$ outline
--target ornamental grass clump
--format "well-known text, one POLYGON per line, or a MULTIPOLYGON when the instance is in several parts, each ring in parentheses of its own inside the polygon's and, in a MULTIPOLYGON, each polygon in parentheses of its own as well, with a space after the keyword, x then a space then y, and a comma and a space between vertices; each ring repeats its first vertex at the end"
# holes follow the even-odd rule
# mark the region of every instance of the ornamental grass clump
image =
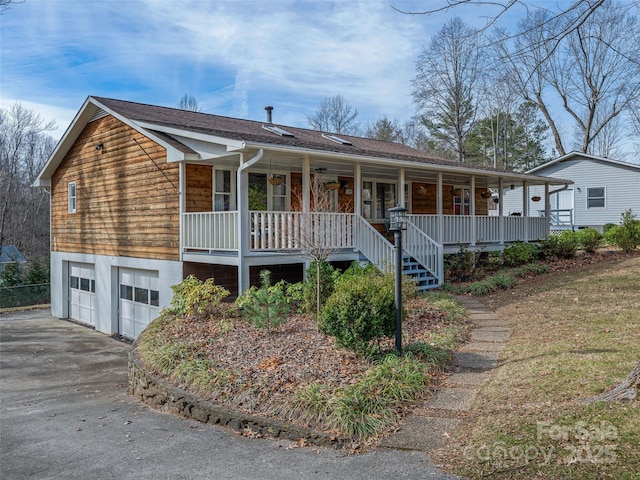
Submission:
POLYGON ((419 360, 410 353, 402 357, 388 355, 361 376, 354 384, 336 388, 317 382, 301 387, 295 394, 288 407, 288 417, 318 425, 326 429, 340 432, 340 434, 357 442, 365 442, 381 434, 391 425, 397 422, 398 414, 406 404, 416 400, 427 390, 430 378, 430 365, 419 360))

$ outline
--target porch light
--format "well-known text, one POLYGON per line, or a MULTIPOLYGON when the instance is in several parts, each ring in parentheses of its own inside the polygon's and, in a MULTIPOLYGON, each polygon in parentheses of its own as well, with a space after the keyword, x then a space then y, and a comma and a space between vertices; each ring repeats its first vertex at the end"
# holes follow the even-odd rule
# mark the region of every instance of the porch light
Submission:
POLYGON ((397 355, 402 355, 402 230, 407 230, 407 209, 400 206, 389 208, 389 231, 394 231, 395 246, 394 244, 395 256, 395 291, 394 295, 395 299, 395 344, 397 355))
POLYGON ((397 206, 389 209, 389 231, 399 231, 407 229, 407 209, 401 206, 397 206))

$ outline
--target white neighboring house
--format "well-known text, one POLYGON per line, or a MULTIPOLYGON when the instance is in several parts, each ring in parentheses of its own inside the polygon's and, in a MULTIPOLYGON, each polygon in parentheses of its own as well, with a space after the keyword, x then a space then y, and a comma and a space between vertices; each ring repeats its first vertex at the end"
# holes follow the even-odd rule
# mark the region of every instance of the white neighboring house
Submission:
MULTIPOLYGON (((623 212, 629 208, 640 218, 640 165, 628 163, 578 152, 572 152, 526 172, 541 176, 558 177, 574 181, 573 185, 568 185, 561 189, 556 188, 549 191, 550 207, 549 215, 552 230, 575 229, 591 227, 601 230, 606 223, 619 224, 623 212)), ((523 205, 527 202, 529 215, 544 215, 545 207, 544 186, 529 186, 527 196, 523 194, 523 187, 505 188, 503 212, 505 216, 521 214, 524 210, 523 205)))

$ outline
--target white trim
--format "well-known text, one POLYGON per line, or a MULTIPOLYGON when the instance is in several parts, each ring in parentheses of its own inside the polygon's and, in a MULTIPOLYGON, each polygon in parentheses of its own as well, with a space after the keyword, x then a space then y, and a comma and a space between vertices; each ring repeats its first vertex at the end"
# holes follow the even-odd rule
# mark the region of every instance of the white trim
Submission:
POLYGON ((606 198, 607 196, 606 186, 600 186, 596 187, 586 187, 586 191, 585 200, 586 204, 585 206, 587 210, 606 210, 607 206, 606 198), (589 197, 590 190, 594 190, 597 189, 603 189, 603 195, 601 198, 600 196, 594 197, 589 197), (602 199, 604 204, 603 206, 590 206, 589 203, 590 198, 595 200, 602 199))
POLYGON ((624 167, 629 167, 637 169, 640 169, 640 165, 630 163, 599 156, 574 151, 558 158, 527 171, 526 174, 532 174, 539 171, 556 164, 574 158, 582 160, 589 160, 600 161, 624 167))
POLYGON ((74 214, 77 212, 77 181, 68 182, 68 212, 74 214), (73 188, 73 193, 71 192, 73 188))

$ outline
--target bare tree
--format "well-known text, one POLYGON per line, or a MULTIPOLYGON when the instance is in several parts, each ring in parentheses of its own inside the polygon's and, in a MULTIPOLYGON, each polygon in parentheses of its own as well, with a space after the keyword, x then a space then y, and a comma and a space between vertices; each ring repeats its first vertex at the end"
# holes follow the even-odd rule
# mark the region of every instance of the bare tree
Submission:
POLYGON ((55 141, 43 132, 55 129, 55 121, 45 122, 40 115, 15 103, 10 109, 0 109, 0 245, 11 243, 27 253, 37 256, 44 256, 49 252, 48 239, 48 194, 42 190, 30 188, 55 146, 55 141))
POLYGON ((179 109, 196 112, 201 112, 202 110, 194 96, 185 93, 178 103, 177 108, 179 109))
MULTIPOLYGON (((419 11, 405 11, 395 7, 391 7, 402 13, 412 15, 434 15, 440 13, 456 12, 460 9, 469 9, 476 7, 486 21, 483 31, 495 26, 503 16, 519 7, 524 7, 527 12, 535 15, 541 12, 548 12, 551 18, 563 21, 563 28, 554 32, 543 41, 559 45, 563 38, 571 33, 583 23, 604 4, 606 0, 579 0, 564 3, 556 2, 557 11, 552 14, 547 4, 538 2, 519 0, 433 0, 430 4, 432 8, 419 11), (486 8, 497 9, 497 13, 493 15, 486 15, 486 8)), ((544 20, 536 26, 541 27, 545 24, 544 20)))
POLYGON ((640 35, 636 17, 629 14, 628 10, 610 2, 602 5, 563 37, 563 43, 549 42, 548 39, 567 29, 566 24, 572 24, 572 17, 568 14, 560 19, 545 11, 536 11, 519 24, 519 33, 516 37, 513 48, 507 46, 510 37, 502 32, 500 46, 505 67, 524 98, 538 107, 550 128, 558 155, 567 154, 569 141, 561 130, 560 123, 562 116, 551 106, 559 102, 562 108, 574 121, 580 133, 580 139, 575 149, 585 152, 590 151, 590 146, 604 131, 605 127, 617 117, 629 112, 631 104, 640 96, 640 61, 637 56, 637 47, 640 43, 640 35))
MULTIPOLYGON (((337 250, 328 240, 332 238, 334 225, 328 215, 322 214, 339 212, 340 208, 335 204, 334 191, 326 188, 323 182, 322 175, 316 174, 312 178, 310 183, 311 211, 303 211, 299 225, 299 231, 290 233, 295 236, 293 243, 302 256, 316 262, 316 311, 318 315, 321 308, 322 277, 321 273, 322 265, 337 250)), ((303 199, 301 193, 294 190, 293 194, 296 198, 296 203, 303 208, 303 199)))
POLYGON ((478 38, 475 31, 469 27, 459 18, 455 17, 448 22, 431 40, 430 46, 420 56, 417 62, 417 74, 412 83, 414 99, 426 127, 434 138, 443 142, 452 150, 456 152, 457 161, 464 162, 463 144, 473 124, 477 110, 484 55, 484 50, 478 48, 478 38))
POLYGON ((358 114, 358 110, 351 106, 342 95, 337 95, 332 97, 325 97, 316 111, 314 115, 307 117, 308 125, 313 129, 327 132, 348 134, 349 135, 356 135, 360 128, 357 120, 358 114))
POLYGON ((15 4, 24 3, 24 0, 0 0, 0 15, 10 8, 12 4, 15 4))

